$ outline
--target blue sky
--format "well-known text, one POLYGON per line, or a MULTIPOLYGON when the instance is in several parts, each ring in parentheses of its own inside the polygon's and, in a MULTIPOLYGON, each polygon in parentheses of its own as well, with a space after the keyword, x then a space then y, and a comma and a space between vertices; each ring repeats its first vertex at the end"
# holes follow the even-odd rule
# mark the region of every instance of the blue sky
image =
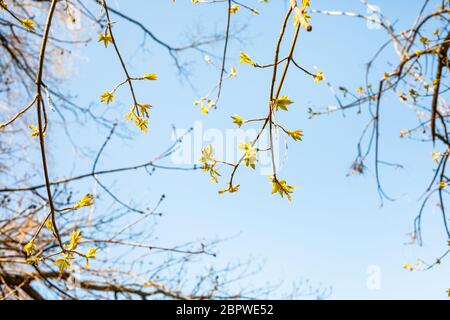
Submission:
MULTIPOLYGON (((445 249, 446 240, 434 201, 428 209, 424 223, 424 247, 405 245, 420 204, 419 198, 431 177, 434 164, 431 158, 432 145, 399 139, 399 131, 415 124, 415 116, 393 97, 386 97, 381 123, 382 131, 381 159, 402 163, 405 169, 382 168, 382 178, 386 191, 400 199, 387 203, 381 209, 376 189, 372 156, 369 160, 367 173, 362 176, 345 177, 356 154, 356 142, 369 117, 365 109, 360 116, 351 111, 344 117, 339 113, 308 120, 307 110, 309 106, 320 107, 336 103, 325 83, 318 85, 305 75, 292 69, 288 76, 285 90, 296 103, 288 114, 278 117, 287 127, 305 130, 305 142, 289 143, 289 158, 279 174, 297 187, 292 204, 270 193, 271 187, 266 177, 243 167, 237 177, 242 189, 235 195, 219 196, 215 185, 201 172, 158 172, 151 178, 140 171, 104 180, 108 182, 117 181, 122 199, 158 199, 161 192, 169 196, 162 208, 165 214, 158 226, 159 241, 165 245, 206 238, 223 238, 241 233, 239 237, 221 244, 217 259, 207 259, 206 263, 223 264, 230 260, 252 257, 266 260, 265 267, 252 281, 254 285, 282 281, 287 291, 292 282, 306 277, 316 284, 334 287, 332 298, 390 299, 407 298, 445 298, 445 292, 450 285, 450 272, 447 263, 429 272, 407 272, 402 265, 420 258, 431 262, 445 249), (373 291, 367 287, 368 269, 371 265, 380 269, 381 288, 373 291)), ((200 120, 204 129, 226 130, 234 127, 229 117, 237 113, 246 118, 262 115, 267 107, 270 70, 258 70, 238 63, 239 50, 245 51, 258 62, 270 63, 285 8, 282 0, 272 0, 269 4, 247 1, 256 5, 261 14, 256 17, 243 11, 232 17, 238 27, 247 24, 247 29, 238 35, 241 41, 232 41, 227 66, 238 66, 238 78, 226 81, 219 109, 207 116, 201 115, 192 103, 211 88, 217 80, 218 71, 203 61, 203 55, 194 51, 183 54, 180 59, 189 62, 190 78, 194 88, 181 80, 166 50, 148 40, 144 51, 140 46, 143 38, 140 30, 117 18, 116 38, 134 75, 152 72, 159 74, 159 81, 137 86, 140 100, 154 105, 149 133, 145 135, 133 131, 132 140, 113 140, 100 164, 104 169, 143 162, 156 155, 171 143, 171 124, 187 129, 200 120)), ((327 81, 354 89, 364 82, 365 64, 387 38, 383 30, 369 30, 364 21, 352 18, 312 15, 313 33, 301 33, 296 53, 296 60, 310 69, 316 66, 323 70, 327 81)), ((141 21, 162 39, 175 45, 186 43, 190 35, 207 34, 224 29, 226 9, 224 5, 193 5, 187 0, 111 1, 111 5, 141 21)), ((78 94, 78 103, 87 104, 98 99, 99 94, 122 80, 122 75, 113 52, 94 42, 79 50, 80 59, 73 68, 68 90, 78 94)), ((421 1, 400 0, 391 1, 371 0, 400 28, 411 25, 421 1)), ((88 149, 96 150, 107 134, 107 130, 97 129, 88 123, 80 126, 75 138, 88 149)), ((358 0, 333 1, 312 0, 312 7, 319 9, 366 12, 358 0)), ((125 89, 118 97, 118 102, 111 106, 96 104, 94 110, 120 120, 130 102, 125 89)), ((77 155, 77 161, 73 163, 54 161, 54 171, 61 175, 90 170, 89 158, 77 155)), ((54 154, 54 160, 73 154, 70 147, 62 137, 54 154)), ((221 53, 222 43, 208 49, 213 53, 221 53)), ((381 63, 377 67, 378 77, 387 65, 381 63)), ((390 51, 382 59, 396 59, 390 51)))

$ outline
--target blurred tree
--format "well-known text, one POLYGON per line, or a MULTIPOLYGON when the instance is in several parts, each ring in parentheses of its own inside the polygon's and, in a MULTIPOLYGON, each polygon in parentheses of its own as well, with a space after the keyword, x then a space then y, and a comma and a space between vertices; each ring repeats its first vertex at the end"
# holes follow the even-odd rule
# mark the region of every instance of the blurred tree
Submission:
MULTIPOLYGON (((450 43, 450 2, 445 0, 432 1, 428 0, 421 1, 420 9, 408 29, 400 30, 374 5, 362 0, 363 7, 368 14, 353 12, 318 10, 312 12, 321 14, 356 18, 365 20, 370 27, 382 29, 386 32, 387 40, 367 63, 365 83, 352 90, 340 85, 337 90, 332 84, 328 84, 337 101, 338 107, 313 109, 309 110, 311 117, 340 112, 355 110, 359 113, 366 108, 370 117, 359 139, 357 147, 357 156, 351 167, 350 174, 363 174, 366 169, 367 158, 373 153, 377 188, 382 205, 384 200, 395 201, 396 199, 384 190, 382 182, 382 166, 402 168, 401 164, 384 161, 380 151, 383 118, 389 117, 389 108, 384 107, 383 98, 391 94, 397 96, 400 104, 416 115, 417 125, 411 128, 405 128, 399 132, 400 137, 431 144, 435 150, 430 156, 435 164, 430 177, 430 181, 426 183, 423 201, 414 222, 414 229, 411 235, 411 244, 422 245, 422 219, 427 210, 427 206, 433 199, 437 199, 441 213, 443 230, 449 241, 443 244, 443 254, 433 262, 417 261, 414 266, 410 263, 404 264, 407 270, 428 270, 439 264, 450 252, 450 234, 448 213, 446 209, 449 182, 447 162, 450 156, 450 143, 448 129, 450 110, 448 102, 449 85, 447 81, 450 67, 448 55, 450 43), (395 53, 396 61, 383 60, 383 53, 390 50, 395 53)), ((400 126, 402 119, 397 119, 400 126)))

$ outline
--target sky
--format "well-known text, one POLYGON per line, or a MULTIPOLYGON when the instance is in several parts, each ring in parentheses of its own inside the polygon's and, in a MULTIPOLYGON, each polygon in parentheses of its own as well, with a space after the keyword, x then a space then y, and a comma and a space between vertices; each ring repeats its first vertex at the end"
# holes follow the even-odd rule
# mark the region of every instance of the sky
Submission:
MULTIPOLYGON (((334 288, 330 299, 445 299, 450 280, 448 262, 428 272, 408 272, 402 266, 408 262, 414 263, 418 258, 432 262, 445 248, 446 239, 435 200, 428 208, 424 220, 424 246, 406 245, 421 203, 419 199, 433 173, 432 145, 399 138, 399 131, 415 124, 415 115, 394 97, 386 97, 381 122, 382 131, 380 152, 382 160, 402 163, 404 169, 382 168, 382 182, 388 193, 399 199, 381 207, 376 188, 372 155, 368 158, 366 175, 346 177, 355 155, 358 138, 370 116, 364 108, 360 115, 353 111, 308 119, 307 107, 321 107, 336 104, 326 82, 355 89, 364 83, 365 64, 387 38, 383 30, 370 28, 360 19, 312 14, 313 33, 301 33, 296 52, 297 62, 310 69, 320 68, 327 78, 320 84, 315 84, 310 77, 293 69, 289 72, 284 90, 295 103, 289 113, 281 114, 278 119, 290 128, 302 129, 305 135, 304 142, 289 143, 288 158, 281 166, 280 176, 296 186, 292 203, 271 194, 271 187, 266 174, 242 167, 236 176, 241 190, 233 195, 217 195, 229 175, 224 171, 221 185, 212 184, 207 175, 199 171, 193 172, 158 171, 151 177, 140 171, 105 179, 109 184, 114 182, 123 199, 156 201, 163 192, 168 196, 161 209, 165 214, 158 224, 158 241, 167 246, 193 240, 236 237, 221 244, 218 249, 218 257, 205 259, 205 266, 226 264, 230 260, 246 260, 251 257, 264 262, 264 268, 250 281, 256 286, 271 282, 283 282, 281 291, 288 291, 293 282, 308 278, 314 285, 334 288)), ((239 51, 245 51, 257 62, 270 63, 285 10, 284 1, 272 0, 267 4, 247 0, 261 12, 256 16, 241 10, 233 18, 234 31, 246 26, 230 43, 228 67, 237 66, 237 78, 226 80, 218 109, 205 116, 192 103, 208 92, 218 80, 218 70, 203 60, 204 53, 188 50, 179 58, 188 64, 190 84, 180 76, 166 50, 148 38, 142 48, 142 31, 122 20, 114 17, 117 41, 133 74, 158 73, 159 81, 137 85, 139 99, 153 105, 149 134, 143 135, 127 125, 132 139, 113 139, 99 165, 103 168, 113 168, 146 161, 165 149, 172 141, 172 124, 181 130, 201 126, 206 135, 199 146, 184 146, 198 154, 201 147, 209 143, 207 135, 217 135, 235 127, 229 117, 237 113, 246 118, 262 116, 266 110, 270 81, 270 70, 257 70, 238 62, 239 51)), ((226 4, 193 5, 187 0, 111 1, 110 5, 141 21, 161 39, 175 45, 186 44, 191 37, 224 31, 226 15, 226 4)), ((81 105, 93 105, 93 111, 121 122, 130 102, 126 89, 120 92, 114 105, 106 106, 96 102, 100 93, 115 86, 123 77, 114 54, 94 41, 79 49, 76 63, 66 67, 71 72, 67 87, 81 105)), ((65 137, 61 136, 53 153, 52 170, 62 176, 90 170, 91 159, 73 152, 65 137), (77 156, 75 162, 55 160, 77 156)), ((371 0, 399 29, 411 25, 422 1, 399 0, 371 0)), ((88 122, 80 124, 75 139, 88 150, 97 150, 109 132, 88 122)), ((366 14, 364 6, 357 0, 324 1, 312 0, 312 8, 327 10, 348 10, 366 14)), ((222 42, 206 49, 215 64, 223 46, 222 42)), ((386 66, 382 62, 396 57, 388 50, 375 70, 379 76, 386 66)), ((174 159, 167 159, 165 164, 173 164, 174 159)), ((84 186, 93 188, 92 180, 84 186)), ((198 130, 193 133, 201 137, 198 130)))

